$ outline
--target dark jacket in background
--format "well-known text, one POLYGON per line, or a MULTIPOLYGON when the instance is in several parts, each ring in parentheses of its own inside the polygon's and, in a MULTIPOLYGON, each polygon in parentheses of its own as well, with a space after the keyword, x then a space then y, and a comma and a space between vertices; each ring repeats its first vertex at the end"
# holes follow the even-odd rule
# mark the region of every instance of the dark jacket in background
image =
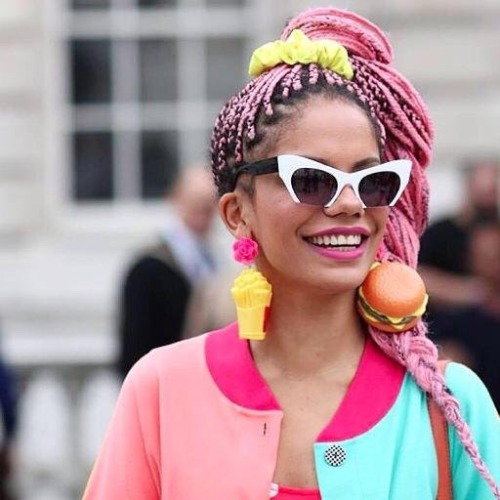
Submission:
POLYGON ((184 330, 186 317, 193 287, 174 259, 166 243, 162 242, 156 246, 145 251, 132 265, 126 273, 121 296, 119 329, 120 341, 120 349, 118 363, 119 373, 124 377, 137 360, 154 348, 181 340, 184 330))

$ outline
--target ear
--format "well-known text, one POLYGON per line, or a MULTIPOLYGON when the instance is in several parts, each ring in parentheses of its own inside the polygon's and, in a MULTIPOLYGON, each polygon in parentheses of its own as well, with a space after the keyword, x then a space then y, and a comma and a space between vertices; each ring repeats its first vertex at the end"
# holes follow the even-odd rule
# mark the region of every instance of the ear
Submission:
POLYGON ((223 222, 231 234, 237 238, 248 236, 251 232, 248 224, 247 209, 249 201, 243 197, 242 193, 238 191, 234 192, 226 193, 219 199, 218 207, 220 216, 223 222))

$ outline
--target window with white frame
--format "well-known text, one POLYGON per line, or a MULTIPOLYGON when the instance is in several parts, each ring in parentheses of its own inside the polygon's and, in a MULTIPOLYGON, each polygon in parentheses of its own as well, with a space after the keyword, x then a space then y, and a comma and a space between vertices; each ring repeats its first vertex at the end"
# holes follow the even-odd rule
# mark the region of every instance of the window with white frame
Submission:
POLYGON ((75 203, 118 202, 155 199, 161 197, 183 165, 207 158, 210 132, 217 110, 246 80, 246 68, 249 45, 247 14, 251 0, 67 0, 68 15, 67 44, 70 68, 69 77, 69 105, 71 129, 68 135, 71 154, 70 197, 75 203))

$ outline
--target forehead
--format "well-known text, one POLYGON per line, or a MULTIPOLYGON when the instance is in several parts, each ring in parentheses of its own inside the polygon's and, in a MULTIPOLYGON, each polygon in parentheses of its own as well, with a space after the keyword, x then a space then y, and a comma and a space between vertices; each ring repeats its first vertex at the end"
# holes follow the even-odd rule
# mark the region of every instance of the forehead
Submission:
POLYGON ((268 156, 289 153, 318 158, 335 159, 334 163, 338 163, 356 156, 378 156, 378 144, 373 126, 365 110, 354 103, 343 99, 335 99, 319 97, 313 97, 299 104, 280 126, 278 133, 274 135, 272 144, 268 144, 268 156))

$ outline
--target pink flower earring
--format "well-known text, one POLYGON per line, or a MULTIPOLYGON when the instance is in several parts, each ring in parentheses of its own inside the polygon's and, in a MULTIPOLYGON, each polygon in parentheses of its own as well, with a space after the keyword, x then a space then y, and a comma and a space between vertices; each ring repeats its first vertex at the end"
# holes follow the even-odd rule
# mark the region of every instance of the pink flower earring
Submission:
MULTIPOLYGON (((271 285, 259 271, 252 267, 248 267, 241 272, 234 282, 231 291, 232 296, 236 306, 239 335, 241 339, 256 340, 263 340, 266 334, 265 329, 265 324, 269 309, 272 293, 272 289, 271 285)), ((258 244, 251 238, 243 237, 234 242, 233 247, 233 255, 235 260, 240 263, 250 266, 255 260, 258 254, 258 244)))

